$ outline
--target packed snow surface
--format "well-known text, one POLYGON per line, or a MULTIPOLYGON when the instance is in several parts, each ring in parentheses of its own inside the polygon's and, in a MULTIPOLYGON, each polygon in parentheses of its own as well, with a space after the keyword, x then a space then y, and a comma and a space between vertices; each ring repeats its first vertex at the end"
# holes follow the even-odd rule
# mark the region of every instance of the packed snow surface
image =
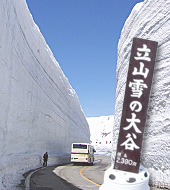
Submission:
POLYGON ((126 83, 132 43, 133 38, 136 37, 156 41, 158 42, 158 47, 151 92, 150 95, 150 102, 148 106, 148 111, 147 120, 145 128, 141 162, 149 171, 151 176, 150 179, 150 183, 155 186, 165 187, 170 189, 170 76, 170 12, 170 1, 168 0, 155 1, 151 0, 145 0, 144 2, 139 4, 134 8, 126 21, 120 37, 118 48, 117 77, 117 83, 114 127, 113 134, 113 158, 115 158, 115 154, 121 118, 124 95, 126 83))
POLYGON ((26 0, 1 0, 0 3, 0 88, 1 97, 0 95, 0 150, 1 154, 0 167, 0 190, 8 189, 9 190, 14 190, 14 186, 18 183, 17 179, 21 178, 23 172, 41 166, 43 152, 49 151, 49 164, 65 161, 64 158, 68 157, 71 151, 71 143, 75 141, 80 142, 90 142, 90 134, 88 124, 80 105, 77 95, 70 85, 68 80, 63 73, 59 65, 56 61, 50 49, 46 43, 37 26, 34 22, 26 4, 26 0))

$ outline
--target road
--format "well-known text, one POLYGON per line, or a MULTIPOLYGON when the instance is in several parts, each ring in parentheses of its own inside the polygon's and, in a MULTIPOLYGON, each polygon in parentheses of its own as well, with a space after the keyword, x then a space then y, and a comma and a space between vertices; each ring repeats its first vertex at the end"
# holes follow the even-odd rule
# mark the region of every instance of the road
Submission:
POLYGON ((30 181, 30 190, 98 190, 100 185, 103 183, 104 175, 105 170, 110 167, 111 162, 111 158, 107 156, 101 155, 95 155, 95 162, 93 166, 81 165, 83 164, 79 165, 68 164, 63 166, 53 167, 47 167, 40 170, 39 170, 32 175, 30 181))
MULTIPOLYGON (((110 167, 111 162, 111 158, 107 156, 101 155, 95 155, 95 162, 93 166, 81 165, 77 165, 69 164, 61 166, 53 166, 42 168, 37 170, 31 175, 30 182, 30 186, 29 188, 25 188, 25 190, 98 190, 101 184, 103 183, 104 175, 105 170, 110 167)), ((159 188, 153 187, 151 187, 150 190, 164 190, 159 188)))

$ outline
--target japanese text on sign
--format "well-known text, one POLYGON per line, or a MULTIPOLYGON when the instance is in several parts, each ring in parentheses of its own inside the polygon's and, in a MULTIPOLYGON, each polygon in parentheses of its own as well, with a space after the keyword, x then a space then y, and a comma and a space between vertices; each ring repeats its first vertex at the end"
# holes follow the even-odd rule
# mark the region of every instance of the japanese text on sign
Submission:
POLYGON ((142 143, 144 128, 146 120, 147 108, 149 97, 154 66, 156 54, 157 42, 136 38, 134 38, 132 48, 130 61, 128 74, 124 102, 120 129, 116 156, 114 168, 120 170, 138 173, 140 158, 140 152, 142 143))

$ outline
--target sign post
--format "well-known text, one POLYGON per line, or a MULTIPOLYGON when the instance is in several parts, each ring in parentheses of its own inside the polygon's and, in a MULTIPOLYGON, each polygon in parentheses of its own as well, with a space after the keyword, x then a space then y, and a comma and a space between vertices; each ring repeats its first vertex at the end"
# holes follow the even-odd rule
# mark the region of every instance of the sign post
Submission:
MULTIPOLYGON (((123 107, 118 140, 117 149, 114 166, 114 168, 107 169, 106 173, 105 178, 109 178, 109 183, 111 183, 112 187, 107 186, 107 190, 115 188, 115 190, 127 190, 128 188, 132 190, 145 190, 149 189, 148 183, 149 179, 149 175, 145 169, 140 164, 140 155, 142 144, 143 136, 147 113, 147 109, 148 105, 151 86, 153 74, 156 55, 157 46, 158 42, 138 38, 134 38, 133 41, 131 53, 128 73, 123 107)), ((104 183, 100 189, 105 189, 106 183, 104 183)), ((105 180, 108 182, 108 179, 105 180)))

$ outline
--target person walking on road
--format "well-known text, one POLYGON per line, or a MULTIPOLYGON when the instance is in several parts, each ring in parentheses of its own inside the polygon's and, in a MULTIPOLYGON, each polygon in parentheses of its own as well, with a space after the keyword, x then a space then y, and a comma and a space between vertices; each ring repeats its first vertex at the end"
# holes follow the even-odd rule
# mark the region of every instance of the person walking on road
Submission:
POLYGON ((48 152, 46 152, 43 156, 43 162, 44 160, 43 165, 44 167, 47 166, 48 156, 48 152))

